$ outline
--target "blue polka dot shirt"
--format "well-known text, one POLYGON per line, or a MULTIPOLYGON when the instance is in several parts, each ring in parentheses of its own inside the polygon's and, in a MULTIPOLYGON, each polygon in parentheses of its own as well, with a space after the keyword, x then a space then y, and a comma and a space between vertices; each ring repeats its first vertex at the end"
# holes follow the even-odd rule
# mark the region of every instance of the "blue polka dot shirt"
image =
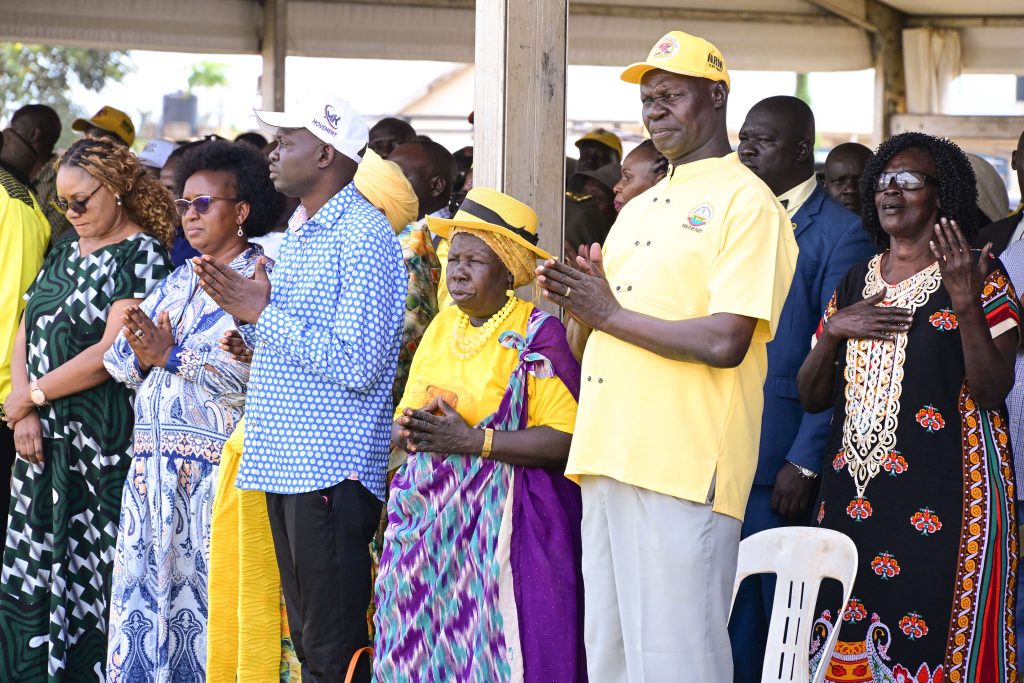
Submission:
POLYGON ((392 416, 391 387, 395 377, 407 284, 401 248, 387 219, 349 183, 311 218, 286 232, 271 280, 271 300, 255 325, 239 325, 239 332, 254 349, 246 409, 244 452, 236 484, 241 489, 293 494, 325 489, 348 479, 356 479, 383 501, 392 416))

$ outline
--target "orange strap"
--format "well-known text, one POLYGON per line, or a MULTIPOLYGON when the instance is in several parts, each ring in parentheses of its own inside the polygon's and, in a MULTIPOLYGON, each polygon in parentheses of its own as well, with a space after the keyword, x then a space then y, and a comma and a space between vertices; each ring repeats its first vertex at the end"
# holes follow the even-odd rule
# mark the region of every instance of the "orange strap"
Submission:
POLYGON ((365 646, 356 651, 353 655, 350 661, 345 679, 345 683, 352 683, 353 678, 359 659, 360 655, 366 652, 370 658, 372 664, 372 660, 374 652, 373 648, 369 646, 365 646))

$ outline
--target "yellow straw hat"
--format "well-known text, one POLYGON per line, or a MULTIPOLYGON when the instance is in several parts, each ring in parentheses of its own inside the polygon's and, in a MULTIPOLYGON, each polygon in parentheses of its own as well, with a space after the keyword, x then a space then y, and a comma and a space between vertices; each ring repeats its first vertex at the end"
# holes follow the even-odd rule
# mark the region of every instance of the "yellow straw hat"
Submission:
POLYGON ((450 219, 443 219, 431 216, 427 217, 428 226, 433 233, 450 240, 453 229, 460 228, 490 232, 503 236, 534 253, 544 259, 555 258, 538 246, 537 225, 537 216, 533 209, 521 202, 499 191, 484 187, 475 187, 470 190, 454 217, 450 219))

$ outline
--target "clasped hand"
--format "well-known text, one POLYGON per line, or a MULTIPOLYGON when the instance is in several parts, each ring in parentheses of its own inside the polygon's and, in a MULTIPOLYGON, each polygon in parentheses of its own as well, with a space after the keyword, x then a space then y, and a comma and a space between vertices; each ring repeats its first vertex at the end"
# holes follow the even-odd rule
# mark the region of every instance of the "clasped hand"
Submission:
POLYGON ((594 329, 600 329, 621 307, 613 293, 603 270, 603 257, 599 243, 589 246, 581 245, 578 253, 567 258, 563 263, 550 258, 536 270, 538 283, 546 299, 563 308, 578 321, 594 329))
POLYGON ((255 323, 270 300, 271 285, 265 268, 266 258, 261 256, 251 277, 246 277, 208 255, 192 259, 194 272, 200 277, 199 286, 225 311, 238 320, 248 323, 255 323))
POLYGON ((405 441, 405 450, 411 453, 415 452, 457 454, 469 454, 480 453, 483 443, 483 431, 472 428, 455 410, 442 399, 438 397, 433 399, 421 409, 405 409, 398 422, 400 428, 399 437, 405 441))
POLYGON ((145 373, 153 367, 165 367, 175 342, 168 312, 160 311, 156 325, 139 306, 130 306, 122 317, 122 333, 138 360, 140 369, 145 373))

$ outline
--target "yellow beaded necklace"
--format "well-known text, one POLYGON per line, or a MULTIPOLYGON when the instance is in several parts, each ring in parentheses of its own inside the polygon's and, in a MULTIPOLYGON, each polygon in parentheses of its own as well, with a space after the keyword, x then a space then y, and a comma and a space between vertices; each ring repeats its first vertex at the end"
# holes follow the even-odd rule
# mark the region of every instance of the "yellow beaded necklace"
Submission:
POLYGON ((453 355, 462 360, 467 360, 477 355, 499 327, 515 309, 519 301, 517 297, 511 296, 502 308, 492 316, 472 335, 468 335, 467 331, 470 326, 470 317, 460 310, 457 315, 457 319, 452 329, 450 340, 450 349, 453 355))

